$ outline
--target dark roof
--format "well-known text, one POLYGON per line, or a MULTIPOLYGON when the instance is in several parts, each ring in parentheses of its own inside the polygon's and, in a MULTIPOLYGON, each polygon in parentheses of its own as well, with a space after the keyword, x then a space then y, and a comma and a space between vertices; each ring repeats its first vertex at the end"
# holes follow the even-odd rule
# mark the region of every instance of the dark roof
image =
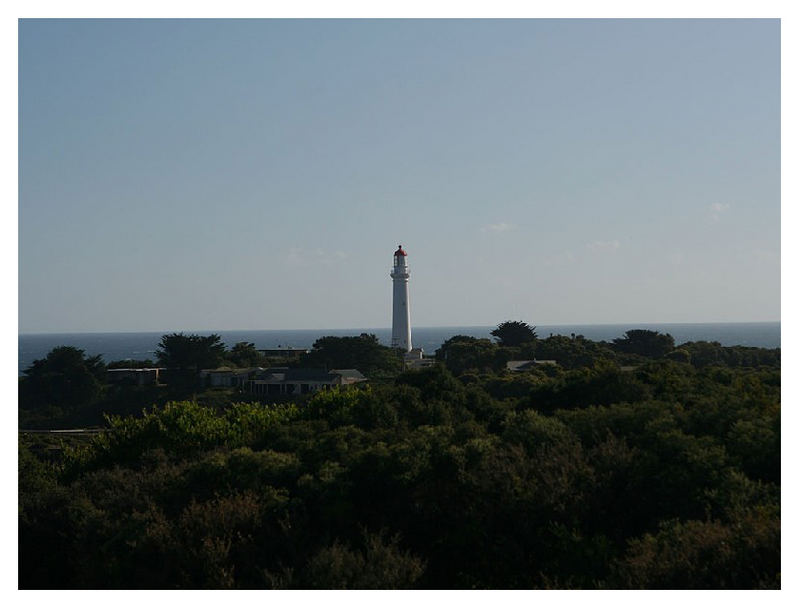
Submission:
POLYGON ((394 256, 407 256, 406 252, 402 249, 402 245, 398 245, 398 249, 394 254, 394 256))
POLYGON ((285 381, 289 382, 306 381, 315 381, 328 382, 333 380, 339 375, 335 373, 326 371, 324 369, 302 368, 297 368, 293 369, 289 369, 285 371, 285 381))
POLYGON ((212 369, 202 369, 201 373, 209 374, 214 373, 228 373, 241 374, 246 372, 250 372, 259 369, 257 368, 242 368, 222 367, 212 369))
POLYGON ((362 380, 366 380, 366 378, 359 370, 355 369, 337 369, 329 371, 332 373, 338 374, 345 378, 355 379, 362 380))
POLYGON ((260 380, 267 380, 271 382, 283 382, 285 375, 285 373, 290 369, 286 367, 271 367, 269 368, 260 368, 255 370, 254 378, 260 380))

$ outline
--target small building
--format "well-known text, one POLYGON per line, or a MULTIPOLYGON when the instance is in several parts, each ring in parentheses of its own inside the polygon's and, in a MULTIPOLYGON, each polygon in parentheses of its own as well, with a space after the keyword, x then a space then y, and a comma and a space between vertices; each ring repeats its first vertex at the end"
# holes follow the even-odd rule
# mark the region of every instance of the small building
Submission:
POLYGON ((512 372, 521 372, 529 370, 542 365, 557 365, 556 360, 535 360, 511 360, 506 363, 506 369, 512 372))
POLYGON ((159 373, 164 368, 116 368, 107 370, 107 378, 110 383, 115 384, 124 384, 140 386, 153 385, 159 384, 159 373))
POLYGON ((423 349, 419 347, 418 348, 414 348, 403 354, 403 367, 407 370, 420 369, 430 367, 436 365, 436 360, 432 358, 426 358, 423 353, 423 349))
POLYGON ((256 374, 245 382, 244 388, 251 393, 258 395, 301 395, 331 388, 337 386, 349 385, 368 380, 359 371, 354 369, 332 370, 300 368, 271 368, 256 374))
POLYGON ((239 368, 222 367, 214 369, 202 369, 199 374, 205 385, 213 387, 240 387, 255 373, 264 369, 260 368, 239 368))
POLYGON ((341 379, 341 385, 348 385, 367 381, 367 379, 361 372, 356 369, 336 369, 334 370, 330 370, 330 373, 340 375, 341 379))

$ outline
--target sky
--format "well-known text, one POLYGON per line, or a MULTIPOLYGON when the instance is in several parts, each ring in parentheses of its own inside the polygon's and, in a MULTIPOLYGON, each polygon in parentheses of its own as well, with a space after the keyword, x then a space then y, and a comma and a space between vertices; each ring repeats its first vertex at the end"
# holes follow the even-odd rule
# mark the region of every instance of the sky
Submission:
POLYGON ((391 260, 398 243, 408 252, 412 326, 494 325, 508 318, 546 324, 774 321, 780 319, 780 21, 769 20, 516 20, 21 20, 19 27, 19 332, 135 331, 389 327, 391 320, 391 260))

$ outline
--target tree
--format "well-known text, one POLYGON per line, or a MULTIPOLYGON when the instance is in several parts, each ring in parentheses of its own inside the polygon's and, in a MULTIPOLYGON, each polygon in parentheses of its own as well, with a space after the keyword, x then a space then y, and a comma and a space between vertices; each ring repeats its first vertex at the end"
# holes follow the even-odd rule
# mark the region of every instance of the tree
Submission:
POLYGON ((100 397, 102 387, 101 383, 104 378, 106 369, 100 355, 88 357, 84 355, 84 351, 70 346, 59 346, 50 351, 44 359, 35 360, 31 366, 24 371, 26 376, 21 385, 21 393, 23 408, 34 409, 50 406, 66 411, 72 411, 93 402, 100 397))
POLYGON ((225 356, 225 347, 218 334, 212 334, 208 336, 188 335, 181 333, 163 335, 156 352, 159 365, 169 369, 172 380, 177 380, 192 383, 196 382, 200 370, 218 367, 225 356))
POLYGON ((537 338, 535 331, 535 326, 531 326, 521 321, 505 321, 498 325, 490 334, 496 338, 500 345, 510 347, 518 346, 524 344, 534 342, 537 338))
POLYGON ((555 360, 561 367, 570 368, 591 366, 596 362, 603 360, 614 360, 617 355, 604 344, 588 340, 580 335, 573 338, 561 335, 552 335, 546 338, 537 340, 535 351, 537 359, 544 360, 555 360))
POLYGON ((613 341, 614 348, 625 353, 631 353, 648 357, 661 357, 675 348, 673 337, 669 334, 663 334, 656 331, 641 329, 633 329, 626 332, 624 337, 615 339, 613 341))
POLYGON ((264 357, 255 347, 254 343, 248 342, 237 342, 231 350, 226 353, 226 358, 237 367, 251 367, 260 365, 263 361, 264 357))
POLYGON ((665 356, 666 358, 674 361, 687 364, 691 362, 691 356, 688 350, 683 348, 679 348, 669 352, 665 356))
POLYGON ((613 588, 683 589, 710 589, 779 588, 781 567, 780 538, 780 519, 776 509, 759 508, 746 511, 733 525, 714 520, 671 520, 661 523, 656 534, 649 533, 630 541, 626 553, 615 565, 615 579, 610 582, 613 588))
POLYGON ((405 589, 414 588, 417 581, 423 573, 425 565, 424 561, 399 547, 399 535, 387 538, 385 530, 373 535, 363 530, 363 550, 355 549, 336 541, 331 545, 323 548, 313 556, 300 576, 302 588, 333 589, 405 589))
POLYGON ((475 369, 480 371, 495 369, 498 346, 487 339, 479 339, 474 337, 462 335, 456 335, 445 341, 435 353, 436 360, 444 361, 447 368, 456 374, 460 374, 467 370, 475 369))
POLYGON ((401 365, 401 361, 396 351, 380 344, 377 337, 373 334, 362 333, 358 336, 347 336, 343 337, 325 336, 318 339, 314 344, 310 353, 302 355, 300 360, 301 366, 316 367, 330 369, 343 369, 354 368, 368 375, 383 372, 393 373, 399 371, 401 365))

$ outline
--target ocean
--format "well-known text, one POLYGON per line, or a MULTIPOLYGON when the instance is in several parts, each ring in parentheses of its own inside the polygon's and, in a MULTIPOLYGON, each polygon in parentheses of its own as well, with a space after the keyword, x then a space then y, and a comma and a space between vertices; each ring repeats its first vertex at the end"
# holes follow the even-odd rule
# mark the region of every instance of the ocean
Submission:
MULTIPOLYGON (((535 327, 538 336, 581 334, 589 339, 610 341, 621 336, 629 329, 648 329, 671 334, 677 344, 692 341, 716 341, 725 346, 746 346, 776 348, 781 346, 781 333, 780 322, 757 322, 753 323, 697 323, 570 325, 544 325, 535 327)), ((105 362, 127 359, 155 359, 155 351, 162 336, 172 331, 144 332, 20 334, 18 338, 18 361, 20 374, 36 360, 43 358, 54 347, 65 345, 83 349, 88 356, 101 354, 105 362)), ((311 330, 247 330, 243 331, 211 330, 192 332, 203 335, 218 333, 228 348, 241 341, 253 342, 258 349, 286 347, 310 348, 315 340, 323 336, 350 336, 366 332, 375 334, 382 344, 390 344, 391 328, 311 330)), ((422 347, 425 353, 432 354, 446 340, 455 335, 466 335, 482 338, 491 338, 490 333, 496 326, 464 326, 460 327, 426 327, 412 328, 412 342, 415 347, 422 347)))

